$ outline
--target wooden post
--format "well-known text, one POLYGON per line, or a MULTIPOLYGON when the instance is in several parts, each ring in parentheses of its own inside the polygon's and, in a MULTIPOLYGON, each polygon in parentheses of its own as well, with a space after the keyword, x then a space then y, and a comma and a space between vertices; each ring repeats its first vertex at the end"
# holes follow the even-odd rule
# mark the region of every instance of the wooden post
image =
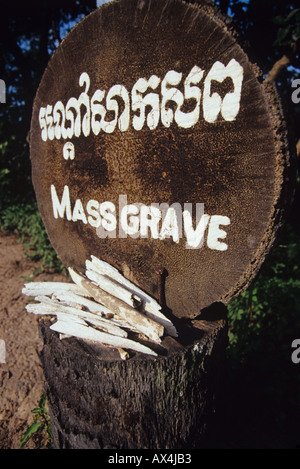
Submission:
MULTIPOLYGON (((63 329, 49 330, 49 322, 41 320, 40 329, 44 344, 42 356, 56 448, 197 448, 203 446, 211 428, 214 408, 222 389, 222 377, 227 337, 226 306, 251 283, 274 243, 283 218, 290 191, 291 164, 281 107, 274 85, 263 86, 258 68, 251 63, 225 20, 208 0, 191 4, 182 0, 119 0, 100 7, 74 28, 53 55, 40 83, 33 109, 30 144, 33 182, 39 207, 51 242, 65 265, 72 272, 83 272, 87 262, 95 255, 169 310, 178 330, 178 340, 164 335, 157 358, 136 353, 123 362, 118 351, 74 338, 58 339, 63 329)), ((98 300, 94 287, 85 282, 88 292, 98 300)), ((130 306, 130 317, 141 318, 130 306)), ((109 306, 112 300, 101 292, 109 306)), ((86 329, 82 313, 80 327, 86 329)))
POLYGON ((203 447, 213 437, 216 426, 215 418, 220 418, 225 379, 225 348, 227 344, 227 322, 222 309, 218 320, 210 321, 198 320, 185 329, 191 342, 182 346, 170 337, 163 342, 168 354, 157 358, 149 358, 144 355, 138 354, 128 360, 122 361, 116 351, 72 338, 60 340, 55 332, 49 330, 49 320, 40 320, 40 332, 44 345, 41 357, 44 370, 55 449, 194 449, 203 447))

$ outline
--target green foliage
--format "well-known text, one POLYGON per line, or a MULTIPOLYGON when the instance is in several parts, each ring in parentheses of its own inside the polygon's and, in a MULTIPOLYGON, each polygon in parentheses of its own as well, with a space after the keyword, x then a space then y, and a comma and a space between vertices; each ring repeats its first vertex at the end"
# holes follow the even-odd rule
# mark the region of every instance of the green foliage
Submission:
POLYGON ((30 440, 33 440, 35 445, 35 449, 53 449, 52 436, 50 421, 50 418, 46 410, 46 395, 47 394, 43 393, 38 404, 38 407, 31 411, 34 415, 34 419, 33 423, 29 426, 23 434, 21 438, 20 445, 20 449, 24 449, 30 440))
POLYGON ((257 416, 257 402, 264 403, 263 412, 270 411, 272 419, 280 425, 282 419, 300 416, 300 403, 298 392, 300 385, 300 376, 291 360, 292 351, 291 346, 293 339, 299 338, 300 330, 300 237, 295 228, 288 224, 283 231, 279 244, 273 251, 250 288, 246 291, 229 306, 229 340, 228 353, 229 365, 232 379, 242 387, 244 395, 249 397, 248 408, 254 403, 257 416))
POLYGON ((300 9, 294 9, 289 13, 288 17, 278 16, 274 18, 274 23, 280 26, 278 30, 277 38, 273 46, 290 46, 298 42, 300 38, 300 9))
POLYGON ((26 2, 19 0, 12 2, 6 2, 5 8, 0 15, 0 78, 6 82, 6 104, 0 104, 0 210, 9 198, 10 203, 20 203, 29 199, 34 196, 31 181, 31 168, 29 154, 29 135, 32 112, 33 102, 39 83, 51 56, 72 25, 76 24, 82 17, 95 9, 96 5, 95 0, 83 0, 79 1, 67 0, 59 0, 26 2), (1 183, 5 174, 5 186, 1 183))
POLYGON ((288 224, 283 234, 282 242, 278 244, 265 264, 262 270, 250 288, 230 305, 229 316, 231 323, 231 328, 230 332, 232 347, 236 347, 240 356, 242 351, 237 349, 242 345, 244 351, 248 350, 250 352, 253 347, 253 341, 263 333, 271 336, 281 342, 283 332, 293 332, 296 324, 300 325, 300 268, 296 262, 300 257, 300 237, 288 224))
POLYGON ((25 255, 27 259, 38 262, 40 266, 35 273, 38 273, 42 270, 52 271, 66 273, 66 270, 50 243, 48 236, 43 223, 36 203, 29 204, 21 204, 9 206, 0 213, 0 230, 3 232, 12 232, 20 236, 20 241, 25 247, 25 255))

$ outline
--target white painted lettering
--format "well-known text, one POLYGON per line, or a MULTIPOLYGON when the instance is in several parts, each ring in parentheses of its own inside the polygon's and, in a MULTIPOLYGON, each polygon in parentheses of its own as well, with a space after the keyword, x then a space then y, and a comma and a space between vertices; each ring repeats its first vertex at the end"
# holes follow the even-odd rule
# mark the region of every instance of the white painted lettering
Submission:
POLYGON ((203 246, 204 240, 204 235, 210 220, 210 216, 203 213, 203 204, 199 204, 201 214, 199 218, 199 211, 197 217, 197 224, 195 230, 193 229, 192 212, 191 204, 184 204, 183 218, 184 226, 184 232, 187 240, 186 247, 188 249, 199 249, 203 246))
POLYGON ((154 90, 159 86, 160 80, 156 75, 152 75, 148 81, 144 78, 140 78, 135 84, 132 89, 132 111, 139 111, 139 115, 133 115, 133 126, 135 130, 141 130, 144 126, 146 115, 146 106, 151 106, 151 110, 147 116, 147 124, 150 130, 154 130, 157 126, 159 122, 160 112, 160 99, 158 93, 148 93, 145 97, 141 93, 145 93, 149 87, 154 90))
POLYGON ((75 148, 73 143, 71 142, 66 142, 66 143, 63 148, 63 156, 65 160, 71 159, 72 161, 75 157, 75 148))
POLYGON ((80 220, 85 224, 87 224, 87 221, 85 213, 83 208, 82 203, 80 199, 77 199, 75 203, 74 210, 73 208, 72 221, 74 221, 75 222, 80 220))
POLYGON ((241 94, 243 78, 243 68, 236 60, 232 59, 226 67, 221 62, 217 61, 213 66, 205 80, 203 99, 203 108, 205 120, 210 123, 214 123, 217 119, 220 113, 226 121, 232 121, 237 117, 240 107, 241 94), (211 96, 211 83, 214 81, 221 83, 228 77, 232 79, 234 86, 234 91, 226 94, 223 100, 218 93, 214 92, 211 96))
POLYGON ((146 124, 150 130, 156 129, 160 121, 163 126, 169 128, 174 122, 181 128, 191 128, 198 123, 201 115, 201 103, 202 91, 200 85, 203 82, 203 117, 206 122, 215 123, 219 116, 229 122, 235 120, 239 112, 244 74, 243 67, 233 58, 226 66, 219 61, 215 62, 204 80, 205 71, 196 65, 191 70, 186 77, 183 84, 184 93, 178 88, 182 81, 183 73, 173 70, 169 70, 162 79, 153 74, 149 79, 139 78, 133 86, 130 93, 123 84, 113 85, 108 91, 97 89, 89 98, 90 80, 88 73, 84 72, 79 76, 79 86, 85 89, 78 98, 70 97, 65 106, 60 100, 54 106, 48 105, 39 109, 39 120, 42 140, 69 139, 82 135, 89 137, 91 130, 96 137, 101 131, 111 134, 118 128, 122 132, 127 131, 131 125, 137 131, 142 130, 146 124), (227 93, 223 99, 217 92, 212 93, 212 81, 223 83, 227 77, 232 79, 234 90, 227 93), (190 111, 184 112, 184 106, 188 103, 195 106, 190 111))
MULTIPOLYGON (((90 132, 91 125, 90 110, 90 100, 88 94, 89 89, 90 85, 90 79, 88 74, 84 72, 85 73, 82 73, 80 77, 79 82, 80 87, 83 87, 85 84, 85 90, 81 94, 79 97, 79 109, 82 105, 84 106, 86 111, 82 119, 82 132, 85 137, 89 136, 90 132)), ((81 116, 79 111, 79 120, 78 125, 79 129, 75 129, 80 133, 80 122, 81 116)))
MULTIPOLYGON (((157 240, 171 239, 175 243, 179 243, 182 236, 186 237, 186 249, 201 249, 204 245, 205 234, 207 230, 207 238, 206 245, 210 250, 227 251, 228 245, 222 241, 227 237, 227 233, 219 227, 230 225, 230 220, 227 216, 209 215, 204 213, 204 204, 196 203, 196 221, 194 229, 192 216, 193 208, 191 203, 184 203, 184 211, 179 203, 175 203, 170 206, 166 203, 154 203, 149 206, 139 203, 127 204, 127 195, 119 195, 119 238, 149 238, 157 240)), ((69 221, 82 223, 94 227, 99 238, 116 238, 118 221, 115 203, 109 201, 101 202, 91 199, 84 205, 81 199, 76 199, 74 205, 71 204, 69 187, 65 185, 60 201, 54 185, 51 185, 51 195, 54 219, 65 218, 69 221)))
POLYGON ((102 128, 103 131, 103 124, 106 113, 106 110, 103 104, 99 104, 103 101, 105 95, 104 91, 98 89, 94 94, 91 101, 91 115, 92 113, 91 121, 91 125, 93 133, 97 136, 102 128), (99 115, 99 119, 97 118, 99 115))
POLYGON ((120 217, 120 221, 123 232, 124 231, 125 235, 128 235, 132 237, 136 237, 139 233, 139 224, 140 226, 139 217, 137 216, 139 213, 139 208, 138 206, 134 204, 129 204, 131 205, 127 205, 122 209, 120 217))
POLYGON ((42 107, 41 106, 39 113, 39 119, 40 127, 42 131, 41 133, 41 137, 43 141, 47 141, 48 136, 47 133, 47 126, 45 118, 46 110, 46 108, 42 107))
POLYGON ((106 201, 101 204, 100 207, 99 211, 102 218, 102 224, 103 228, 107 231, 115 231, 116 229, 116 218, 115 214, 116 210, 115 211, 115 206, 112 202, 106 201))
POLYGON ((60 203, 54 185, 51 185, 51 193, 53 210, 54 218, 64 218, 65 211, 66 213, 67 220, 72 220, 71 207, 69 188, 66 184, 64 187, 62 198, 60 203))
POLYGON ((140 234, 142 238, 148 238, 148 227, 150 230, 151 238, 155 239, 159 239, 159 232, 158 225, 161 218, 161 214, 160 210, 153 206, 148 206, 142 205, 140 211, 140 234))
POLYGON ((175 120, 177 124, 181 127, 186 128, 190 128, 194 126, 198 122, 200 113, 200 109, 201 91, 199 87, 190 85, 198 84, 202 79, 205 72, 195 65, 186 79, 184 85, 184 100, 195 99, 196 103, 194 110, 187 113, 181 111, 182 106, 175 110, 175 120))
POLYGON ((164 126, 168 128, 172 124, 174 116, 174 111, 166 106, 170 102, 175 102, 178 109, 182 106, 184 99, 182 94, 179 90, 174 87, 179 84, 182 78, 182 74, 173 70, 168 72, 162 82, 161 89, 162 94, 161 113, 161 121, 164 126), (168 85, 174 86, 172 88, 168 85))
POLYGON ((92 199, 88 201, 86 208, 87 208, 88 218, 88 222, 91 226, 96 228, 100 227, 101 223, 101 218, 99 210, 100 205, 98 201, 92 199))
POLYGON ((228 217, 220 216, 212 216, 210 221, 207 240, 207 246, 211 249, 221 251, 225 251, 228 249, 228 245, 224 243, 219 241, 219 239, 226 239, 227 234, 224 230, 220 229, 220 224, 225 226, 230 224, 230 220, 228 217))
POLYGON ((103 121, 103 130, 107 133, 112 133, 115 129, 118 122, 119 129, 123 132, 127 130, 129 126, 130 112, 130 104, 129 95, 125 87, 121 85, 114 85, 109 91, 107 95, 106 102, 106 107, 108 111, 114 111, 114 119, 111 121, 103 121), (119 106, 118 101, 112 98, 118 97, 122 98, 125 106, 123 111, 120 117, 118 119, 119 106))
POLYGON ((181 230, 179 224, 182 217, 181 208, 179 203, 179 207, 175 207, 174 204, 168 208, 163 218, 162 225, 159 237, 161 239, 172 238, 175 243, 179 243, 179 239, 181 238, 181 230))
POLYGON ((65 128, 65 108, 62 102, 58 101, 55 105, 54 107, 53 114, 53 121, 55 125, 55 138, 59 140, 61 138, 66 139, 67 137, 67 132, 65 128))

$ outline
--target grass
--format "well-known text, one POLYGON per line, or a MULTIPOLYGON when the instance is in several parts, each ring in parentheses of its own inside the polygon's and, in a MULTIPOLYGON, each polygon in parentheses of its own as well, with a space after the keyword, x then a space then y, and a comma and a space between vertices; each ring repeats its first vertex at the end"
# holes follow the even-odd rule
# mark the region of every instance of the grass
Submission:
POLYGON ((4 233, 11 232, 19 236, 20 242, 24 245, 26 258, 35 262, 39 262, 39 266, 36 271, 37 274, 42 271, 63 273, 66 274, 66 269, 58 257, 50 242, 42 220, 36 202, 29 204, 20 204, 12 205, 4 209, 0 216, 0 230, 4 233))
POLYGON ((51 430, 50 417, 46 409, 46 405, 47 401, 45 392, 43 393, 38 403, 38 406, 30 412, 34 415, 33 423, 29 425, 25 432, 23 434, 20 441, 20 449, 24 449, 28 445, 29 441, 33 441, 34 445, 34 449, 53 449, 52 432, 51 430))

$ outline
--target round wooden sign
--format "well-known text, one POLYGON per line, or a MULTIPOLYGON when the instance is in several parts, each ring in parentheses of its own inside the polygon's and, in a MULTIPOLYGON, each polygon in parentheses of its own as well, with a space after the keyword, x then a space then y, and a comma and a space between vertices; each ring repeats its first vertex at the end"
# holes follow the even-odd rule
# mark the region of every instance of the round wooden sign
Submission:
POLYGON ((227 303, 247 286, 254 276, 273 242, 280 219, 284 173, 287 163, 285 137, 277 133, 281 115, 272 94, 266 91, 259 81, 254 67, 214 9, 205 3, 192 5, 180 0, 121 0, 106 4, 88 16, 72 30, 53 55, 41 81, 34 104, 31 131, 31 154, 33 182, 40 211, 52 244, 65 265, 83 271, 86 259, 93 255, 111 264, 154 297, 158 298, 158 280, 161 271, 167 273, 165 285, 166 304, 177 317, 196 317, 202 309, 218 301, 227 303))

